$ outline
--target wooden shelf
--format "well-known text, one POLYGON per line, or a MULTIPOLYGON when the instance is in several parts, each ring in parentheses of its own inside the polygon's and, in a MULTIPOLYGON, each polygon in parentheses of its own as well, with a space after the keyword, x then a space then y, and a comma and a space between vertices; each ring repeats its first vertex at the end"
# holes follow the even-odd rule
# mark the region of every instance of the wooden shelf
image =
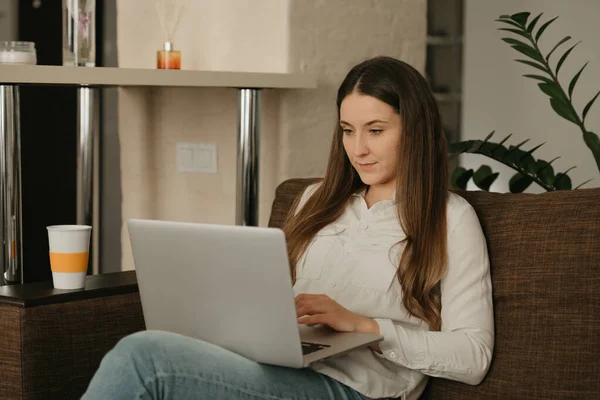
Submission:
POLYGON ((171 70, 92 67, 37 66, 29 65, 0 65, 0 84, 39 85, 91 86, 110 87, 219 87, 244 88, 301 89, 312 89, 317 87, 316 76, 304 74, 264 73, 209 71, 171 70))

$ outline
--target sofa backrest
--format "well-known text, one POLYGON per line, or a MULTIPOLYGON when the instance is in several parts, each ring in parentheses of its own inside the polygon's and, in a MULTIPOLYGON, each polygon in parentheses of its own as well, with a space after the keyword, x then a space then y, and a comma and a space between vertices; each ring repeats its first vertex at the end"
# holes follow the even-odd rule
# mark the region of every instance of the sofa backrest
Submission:
MULTIPOLYGON (((495 317, 495 351, 490 370, 482 383, 475 387, 442 379, 431 379, 423 399, 504 399, 509 398, 546 399, 551 398, 600 399, 600 188, 533 194, 508 194, 462 191, 457 193, 472 204, 478 215, 485 234, 490 255, 495 317)), ((281 226, 295 198, 316 179, 292 179, 281 184, 277 189, 269 226, 276 227, 281 226)))

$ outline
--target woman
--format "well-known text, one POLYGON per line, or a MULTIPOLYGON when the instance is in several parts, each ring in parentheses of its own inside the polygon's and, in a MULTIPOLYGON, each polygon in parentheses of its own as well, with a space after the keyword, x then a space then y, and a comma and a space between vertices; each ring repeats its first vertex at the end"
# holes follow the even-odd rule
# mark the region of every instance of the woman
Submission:
POLYGON ((300 370, 260 364, 208 343, 164 332, 141 332, 123 339, 103 360, 85 395, 84 399, 353 399, 398 397, 417 400, 426 385, 426 376, 442 377, 476 385, 484 378, 490 363, 494 339, 491 285, 486 243, 475 212, 465 200, 448 192, 446 143, 436 103, 425 80, 415 69, 400 61, 385 57, 377 57, 355 66, 348 74, 339 89, 337 99, 339 125, 334 132, 327 170, 321 183, 309 187, 300 198, 284 227, 294 283, 299 324, 324 324, 340 331, 355 331, 381 334, 385 339, 377 345, 318 363, 310 368, 300 370))

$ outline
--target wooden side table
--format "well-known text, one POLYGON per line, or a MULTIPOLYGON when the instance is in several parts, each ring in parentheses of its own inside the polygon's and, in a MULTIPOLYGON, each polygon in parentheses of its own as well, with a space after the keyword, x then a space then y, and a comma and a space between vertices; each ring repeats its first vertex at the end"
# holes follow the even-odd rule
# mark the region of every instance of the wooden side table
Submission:
POLYGON ((87 387, 103 356, 124 336, 145 329, 135 271, 87 276, 86 289, 73 291, 53 289, 52 282, 41 282, 0 287, 0 399, 79 399, 87 387))

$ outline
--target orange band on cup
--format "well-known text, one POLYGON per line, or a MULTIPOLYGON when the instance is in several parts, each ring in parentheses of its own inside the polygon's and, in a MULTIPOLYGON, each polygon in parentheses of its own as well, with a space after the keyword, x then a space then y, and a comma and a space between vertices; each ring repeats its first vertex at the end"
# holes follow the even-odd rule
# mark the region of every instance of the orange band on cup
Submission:
POLYGON ((74 253, 62 253, 50 252, 50 256, 51 270, 54 272, 83 272, 87 271, 88 263, 88 252, 74 253))

